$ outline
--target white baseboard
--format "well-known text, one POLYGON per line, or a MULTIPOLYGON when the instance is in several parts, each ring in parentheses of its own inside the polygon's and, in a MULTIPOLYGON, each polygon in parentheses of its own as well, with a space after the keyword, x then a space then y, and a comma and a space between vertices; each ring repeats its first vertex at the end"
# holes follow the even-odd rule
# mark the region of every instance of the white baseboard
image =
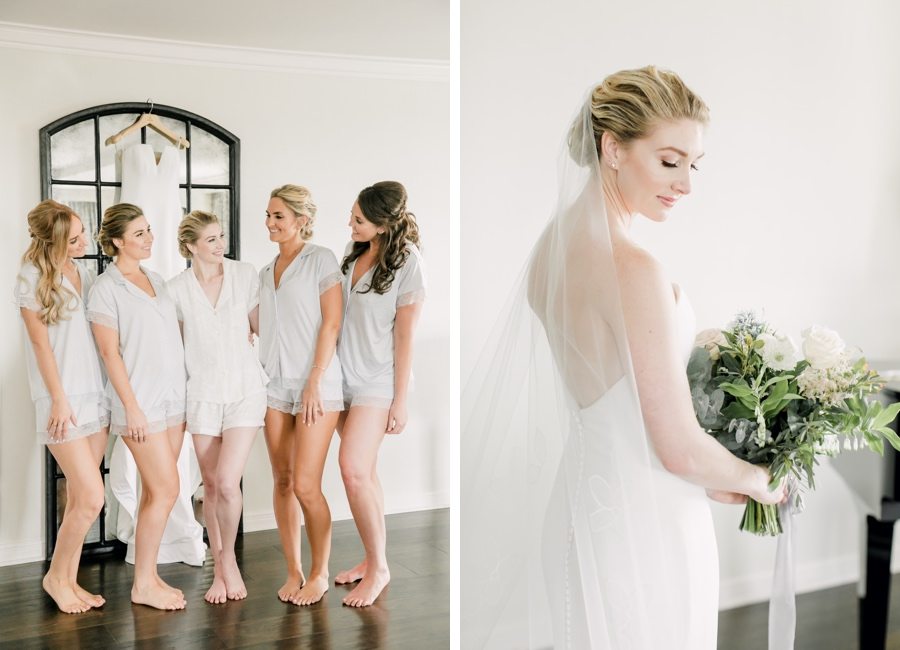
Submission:
MULTIPOLYGON (((386 514, 395 514, 445 508, 449 507, 450 500, 447 492, 441 491, 416 495, 411 498, 400 500, 395 499, 386 504, 386 514)), ((273 510, 244 513, 244 532, 251 532, 275 529, 276 524, 273 510)), ((339 504, 332 504, 332 517, 333 521, 349 520, 353 517, 345 501, 339 504)))
POLYGON ((27 542, 29 543, 10 544, 0 545, 0 566, 4 566, 20 564, 37 561, 42 561, 44 558, 44 546, 43 542, 27 542))
MULTIPOLYGON (((805 593, 858 582, 860 574, 859 555, 849 554, 818 562, 801 564, 796 567, 795 584, 797 594, 805 593)), ((772 572, 759 572, 721 581, 720 588, 719 609, 724 610, 767 601, 771 598, 772 572)))

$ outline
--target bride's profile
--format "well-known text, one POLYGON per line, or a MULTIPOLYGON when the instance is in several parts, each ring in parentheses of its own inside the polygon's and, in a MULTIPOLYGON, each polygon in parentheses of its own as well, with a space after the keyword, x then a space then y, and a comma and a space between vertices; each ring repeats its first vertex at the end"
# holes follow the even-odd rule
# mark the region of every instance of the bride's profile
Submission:
POLYGON ((651 66, 614 73, 590 91, 569 130, 560 163, 558 200, 553 214, 532 251, 517 290, 465 388, 462 405, 461 623, 463 648, 715 649, 716 645, 719 562, 708 499, 738 504, 749 497, 771 504, 783 500, 783 490, 768 491, 768 470, 737 459, 696 424, 685 368, 694 340, 694 316, 685 292, 669 280, 661 264, 630 237, 630 225, 638 218, 664 222, 679 200, 688 195, 703 154, 703 133, 710 114, 706 105, 675 73, 651 66))

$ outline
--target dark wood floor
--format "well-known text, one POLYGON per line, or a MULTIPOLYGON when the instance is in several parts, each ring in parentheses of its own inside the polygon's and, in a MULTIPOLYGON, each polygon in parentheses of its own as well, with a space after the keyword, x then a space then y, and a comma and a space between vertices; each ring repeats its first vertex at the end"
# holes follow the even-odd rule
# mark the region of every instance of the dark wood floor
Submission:
MULTIPOLYGON (((797 628, 794 650, 858 650, 858 607, 857 586, 853 584, 801 595, 797 597, 797 628)), ((718 650, 767 650, 768 602, 720 612, 719 619, 718 650)), ((889 616, 886 650, 900 650, 900 574, 892 578, 892 598, 889 616)))
MULTIPOLYGON (((86 589, 102 593, 107 600, 105 607, 79 615, 62 615, 40 588, 40 579, 46 569, 42 562, 0 568, 0 648, 175 648, 182 650, 206 648, 415 649, 448 648, 450 641, 449 618, 449 514, 447 509, 387 516, 388 556, 393 581, 373 607, 357 609, 343 606, 341 600, 350 587, 333 585, 323 601, 305 609, 279 602, 275 593, 284 580, 284 564, 276 531, 245 533, 237 553, 248 590, 248 599, 215 606, 206 604, 202 598, 212 581, 212 564, 197 569, 182 564, 160 565, 159 572, 163 579, 186 592, 187 609, 179 612, 162 612, 129 603, 132 567, 119 560, 93 561, 83 565, 78 579, 86 589)), ((332 575, 362 558, 362 549, 352 520, 334 524, 333 549, 330 563, 332 575)), ((304 547, 304 566, 309 566, 308 549, 304 547)))

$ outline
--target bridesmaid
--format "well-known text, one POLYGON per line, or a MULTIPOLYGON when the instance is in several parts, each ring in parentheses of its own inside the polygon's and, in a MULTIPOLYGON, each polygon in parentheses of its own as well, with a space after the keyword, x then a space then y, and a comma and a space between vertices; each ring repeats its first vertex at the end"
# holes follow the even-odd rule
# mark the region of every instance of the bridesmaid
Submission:
POLYGON ((88 316, 108 377, 106 396, 111 406, 111 433, 120 435, 135 459, 142 483, 135 538, 135 565, 131 602, 165 610, 183 609, 185 604, 183 593, 165 583, 158 575, 156 565, 160 543, 168 517, 179 494, 179 480, 176 464, 182 446, 185 427, 185 382, 184 352, 174 304, 160 276, 142 267, 140 262, 150 257, 154 237, 139 207, 121 202, 110 207, 104 213, 98 239, 105 253, 116 259, 97 280, 89 299, 88 316))
POLYGON ((279 599, 306 606, 319 601, 328 590, 328 564, 331 540, 331 514, 321 488, 325 460, 343 403, 340 363, 335 353, 342 315, 341 274, 333 252, 311 243, 316 207, 307 188, 287 184, 272 191, 265 215, 270 241, 278 243, 279 253, 260 273, 260 356, 269 379, 265 434, 274 480, 274 510, 287 566, 287 581, 278 591, 279 599), (304 580, 300 552, 300 513, 302 509, 313 562, 308 580, 304 580))
POLYGON ((104 604, 104 599, 81 588, 76 581, 83 540, 104 505, 104 487, 99 468, 107 443, 108 412, 103 405, 103 380, 97 353, 85 313, 85 303, 96 275, 76 259, 84 255, 86 244, 84 227, 78 215, 68 207, 51 200, 44 200, 30 211, 27 217, 31 240, 17 278, 15 297, 30 343, 26 350, 26 360, 32 397, 35 409, 38 441, 47 446, 66 478, 67 495, 66 506, 49 569, 42 582, 44 589, 64 613, 81 613, 104 604))
POLYGON ((362 190, 352 208, 350 222, 352 243, 342 263, 344 297, 346 306, 339 351, 344 377, 345 410, 341 414, 338 429, 341 440, 339 460, 343 480, 353 516, 365 550, 365 559, 356 567, 338 574, 336 584, 345 584, 361 581, 343 600, 344 604, 356 607, 371 605, 391 579, 385 553, 386 540, 383 493, 376 471, 377 455, 384 434, 401 434, 407 423, 407 394, 411 375, 413 334, 425 295, 424 264, 418 247, 419 235, 414 215, 406 210, 407 192, 399 182, 383 181, 362 190))
POLYGON ((178 318, 182 325, 187 375, 187 430, 192 433, 204 485, 204 517, 215 565, 213 582, 204 599, 211 604, 246 598, 247 592, 236 559, 234 547, 242 506, 240 483, 249 453, 257 432, 263 425, 266 411, 266 377, 248 338, 258 330, 258 304, 259 288, 257 272, 251 264, 225 259, 226 242, 221 224, 215 215, 195 210, 184 217, 178 229, 180 255, 192 261, 191 267, 169 280, 167 287, 174 301, 178 318))

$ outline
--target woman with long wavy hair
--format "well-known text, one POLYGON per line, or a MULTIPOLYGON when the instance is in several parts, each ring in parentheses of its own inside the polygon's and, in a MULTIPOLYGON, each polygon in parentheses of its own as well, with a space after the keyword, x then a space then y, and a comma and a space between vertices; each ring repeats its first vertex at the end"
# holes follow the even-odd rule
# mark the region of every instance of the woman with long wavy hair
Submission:
POLYGON ((415 216, 407 210, 407 192, 401 183, 383 180, 362 190, 352 208, 350 222, 352 242, 342 263, 345 316, 338 349, 344 374, 344 410, 337 426, 341 439, 339 463, 351 510, 365 550, 365 559, 354 568, 341 572, 336 579, 337 585, 361 581, 343 600, 346 605, 360 607, 371 605, 391 580, 385 553, 386 541, 383 494, 376 470, 378 451, 385 434, 400 434, 408 421, 407 396, 411 377, 413 334, 425 295, 424 263, 418 247, 419 237, 415 216))
POLYGON ((104 490, 99 465, 106 448, 109 415, 103 404, 103 379, 97 353, 86 316, 85 302, 97 275, 75 259, 84 255, 87 243, 82 220, 72 209, 55 201, 44 200, 28 213, 28 223, 31 239, 18 275, 15 296, 30 343, 26 350, 26 361, 36 416, 35 424, 39 441, 47 446, 66 478, 67 496, 65 509, 51 563, 41 585, 64 613, 81 613, 104 604, 102 596, 89 593, 77 584, 77 572, 84 538, 104 505, 104 490))

